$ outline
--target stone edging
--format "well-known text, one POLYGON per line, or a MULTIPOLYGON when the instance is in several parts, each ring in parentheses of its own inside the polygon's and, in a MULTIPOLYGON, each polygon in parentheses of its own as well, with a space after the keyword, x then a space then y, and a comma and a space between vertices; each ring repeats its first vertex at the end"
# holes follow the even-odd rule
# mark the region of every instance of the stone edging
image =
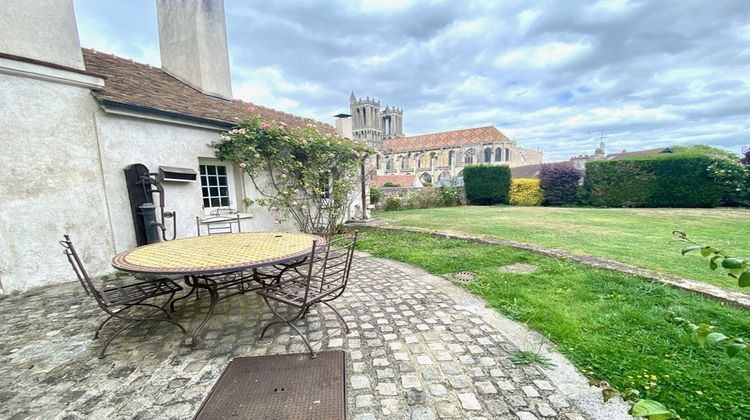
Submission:
POLYGON ((450 239, 459 239, 481 244, 506 246, 512 248, 530 251, 541 255, 574 261, 590 267, 610 270, 636 276, 700 294, 744 309, 750 309, 750 295, 740 292, 726 290, 719 287, 696 281, 656 272, 631 265, 614 261, 599 257, 577 254, 568 251, 557 249, 550 249, 524 243, 486 238, 457 233, 434 231, 429 229, 397 227, 389 226, 379 221, 371 224, 346 225, 347 229, 378 229, 422 233, 450 239))

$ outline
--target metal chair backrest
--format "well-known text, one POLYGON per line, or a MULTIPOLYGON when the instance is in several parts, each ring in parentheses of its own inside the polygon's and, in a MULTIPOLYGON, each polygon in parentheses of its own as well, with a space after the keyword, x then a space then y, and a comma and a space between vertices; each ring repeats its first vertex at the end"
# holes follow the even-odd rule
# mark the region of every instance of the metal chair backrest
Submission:
MULTIPOLYGON (((315 245, 312 253, 310 257, 307 278, 307 288, 319 292, 344 289, 348 282, 354 250, 358 234, 356 231, 354 236, 341 238, 331 241, 323 245, 315 245)), ((309 294, 309 289, 305 297, 305 302, 307 302, 309 294)))
POLYGON ((201 233, 201 224, 205 225, 207 235, 234 233, 234 227, 236 223, 236 233, 242 233, 241 228, 240 217, 238 214, 235 219, 219 222, 215 222, 201 223, 200 218, 196 216, 196 220, 197 230, 198 236, 202 236, 201 233))
POLYGON ((99 293, 95 287, 82 262, 68 234, 66 234, 63 241, 58 241, 64 249, 64 253, 67 257, 78 279, 85 291, 87 295, 93 295, 101 307, 105 307, 106 305, 102 300, 99 293))

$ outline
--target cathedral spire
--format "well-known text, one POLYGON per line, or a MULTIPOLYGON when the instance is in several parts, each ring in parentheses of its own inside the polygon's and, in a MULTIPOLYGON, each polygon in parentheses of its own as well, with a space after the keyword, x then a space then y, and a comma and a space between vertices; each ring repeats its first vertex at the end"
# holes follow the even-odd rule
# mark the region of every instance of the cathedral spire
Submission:
POLYGON ((356 97, 354 92, 352 88, 351 94, 349 100, 350 98, 350 103, 352 103, 356 102, 356 97))

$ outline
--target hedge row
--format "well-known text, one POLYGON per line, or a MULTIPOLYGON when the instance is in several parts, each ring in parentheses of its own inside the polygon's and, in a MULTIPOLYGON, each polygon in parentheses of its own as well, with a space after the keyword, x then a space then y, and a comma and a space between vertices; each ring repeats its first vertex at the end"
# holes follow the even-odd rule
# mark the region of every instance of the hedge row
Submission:
POLYGON ((722 203, 723 193, 722 187, 712 178, 708 169, 716 160, 708 156, 692 155, 676 155, 662 156, 634 160, 596 161, 587 163, 584 187, 590 204, 595 206, 618 207, 716 207, 722 203))
POLYGON ((509 193, 511 182, 511 172, 509 167, 504 165, 500 166, 480 165, 469 165, 463 169, 464 188, 468 204, 479 205, 508 204, 509 193))

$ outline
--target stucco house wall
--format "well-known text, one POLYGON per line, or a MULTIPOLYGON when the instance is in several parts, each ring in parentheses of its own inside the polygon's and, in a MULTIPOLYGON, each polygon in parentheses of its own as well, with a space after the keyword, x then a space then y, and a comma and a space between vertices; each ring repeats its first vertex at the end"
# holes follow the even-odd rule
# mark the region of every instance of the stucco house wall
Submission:
POLYGON ((90 88, 5 74, 0 74, 0 103, 7 104, 0 113, 0 180, 0 196, 2 200, 0 207, 0 281, 6 291, 25 290, 35 286, 71 280, 73 274, 58 242, 64 233, 69 233, 75 239, 90 270, 96 274, 109 270, 108 260, 115 252, 104 197, 104 188, 93 116, 97 109, 97 104, 91 96, 90 88))

